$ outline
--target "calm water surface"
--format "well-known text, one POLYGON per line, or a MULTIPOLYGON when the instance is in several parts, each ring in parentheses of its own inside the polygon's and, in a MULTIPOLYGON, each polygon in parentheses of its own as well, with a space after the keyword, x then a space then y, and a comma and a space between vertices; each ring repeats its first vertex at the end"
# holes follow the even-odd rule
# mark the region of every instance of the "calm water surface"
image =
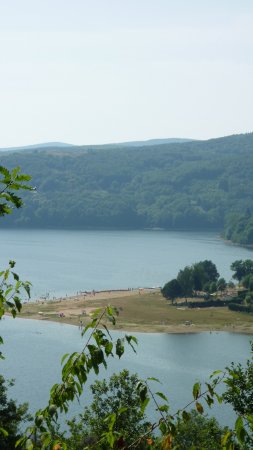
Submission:
MULTIPOLYGON (((208 333, 181 335, 135 333, 139 342, 137 354, 128 348, 121 360, 111 358, 107 372, 102 370, 101 378, 127 367, 132 372, 136 372, 142 377, 158 377, 163 385, 155 385, 154 389, 161 391, 168 395, 172 407, 171 412, 184 405, 191 399, 192 386, 196 380, 205 381, 214 370, 223 368, 232 361, 243 362, 250 356, 250 336, 225 333, 208 333)), ((84 339, 77 327, 56 323, 6 318, 0 322, 0 333, 6 341, 3 348, 6 358, 1 364, 1 371, 6 377, 16 378, 16 383, 11 393, 13 397, 21 401, 29 401, 32 411, 46 404, 50 388, 60 377, 60 359, 64 353, 81 350, 84 344, 84 339)), ((232 414, 226 410, 221 412, 220 407, 213 412, 224 423, 232 421, 232 414)), ((86 392, 80 405, 74 405, 70 414, 78 412, 84 405, 89 403, 91 396, 86 392)), ((117 338, 120 334, 113 331, 113 337, 117 338)))
POLYGON ((178 271, 185 266, 204 259, 210 259, 216 264, 221 275, 228 280, 231 278, 230 263, 237 259, 253 258, 253 251, 225 243, 216 232, 179 232, 157 231, 109 231, 43 230, 6 230, 0 229, 0 266, 5 268, 7 260, 14 259, 17 263, 16 269, 19 274, 33 283, 33 298, 37 298, 49 291, 50 297, 76 293, 78 291, 111 289, 149 286, 160 286, 170 279, 176 276, 178 271))

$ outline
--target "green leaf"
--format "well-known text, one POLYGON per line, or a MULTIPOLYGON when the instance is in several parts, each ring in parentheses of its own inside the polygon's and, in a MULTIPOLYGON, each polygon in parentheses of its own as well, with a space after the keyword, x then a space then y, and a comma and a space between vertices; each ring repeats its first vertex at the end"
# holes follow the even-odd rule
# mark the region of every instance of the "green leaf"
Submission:
POLYGON ((214 395, 220 405, 222 403, 223 401, 223 400, 222 396, 218 395, 215 391, 214 394, 214 395))
POLYGON ((118 338, 116 344, 116 354, 119 358, 123 355, 124 351, 123 339, 118 338))
POLYGON ((113 307, 109 305, 106 307, 106 312, 108 315, 109 316, 113 317, 115 313, 115 311, 113 307))
POLYGON ((127 411, 128 411, 129 408, 125 407, 123 407, 118 410, 118 414, 120 415, 127 411))
POLYGON ((195 403, 195 404, 197 411, 201 414, 203 414, 204 410, 202 404, 198 402, 195 403))
POLYGON ((97 319, 97 317, 101 314, 102 310, 102 308, 97 308, 97 309, 93 311, 91 315, 92 319, 97 319))
POLYGON ((0 166, 0 173, 1 173, 6 177, 4 178, 11 179, 11 175, 9 171, 6 167, 0 166))
POLYGON ((169 408, 168 405, 162 405, 158 407, 157 410, 163 412, 168 412, 169 408))
POLYGON ((219 374, 224 373, 220 370, 217 370, 213 372, 210 376, 210 378, 211 378, 219 374))
POLYGON ((195 400, 199 397, 200 391, 200 389, 201 387, 199 382, 196 382, 193 387, 193 396, 195 400))
POLYGON ((129 335, 125 335, 125 337, 128 343, 136 354, 136 350, 132 343, 132 341, 137 345, 138 345, 138 341, 137 341, 136 337, 129 335))
POLYGON ((144 413, 150 401, 150 398, 146 397, 142 402, 141 400, 141 415, 144 415, 144 413))
POLYGON ((184 410, 182 413, 182 417, 184 421, 184 422, 188 422, 190 419, 190 414, 188 413, 184 410))
POLYGON ((30 298, 30 289, 31 283, 27 282, 23 284, 23 286, 29 298, 30 298))
POLYGON ((4 295, 6 298, 11 291, 12 291, 12 287, 10 287, 5 291, 4 295))
POLYGON ((8 431, 1 427, 0 428, 0 433, 5 437, 7 437, 9 435, 8 431))
POLYGON ((159 392, 154 393, 165 401, 168 402, 168 399, 163 393, 159 392))
POLYGON ((147 386, 143 384, 141 384, 138 390, 139 391, 139 395, 142 403, 147 397, 147 386))
POLYGON ((208 406, 211 407, 211 406, 214 402, 213 398, 209 395, 206 395, 205 400, 208 406))
POLYGON ((127 341, 129 344, 132 340, 136 345, 138 345, 138 341, 136 337, 132 335, 125 335, 127 341))
POLYGON ((247 434, 245 429, 244 426, 243 421, 241 416, 239 416, 236 421, 235 424, 235 429, 237 438, 240 443, 243 444, 245 443, 245 438, 247 434))
POLYGON ((221 445, 224 446, 225 446, 228 440, 232 435, 231 431, 227 431, 223 437, 222 436, 221 445))
POLYGON ((67 352, 66 355, 65 353, 61 359, 61 366, 63 364, 66 359, 69 355, 67 352))
POLYGON ((107 333, 110 338, 111 340, 112 338, 112 337, 109 330, 105 324, 102 324, 105 329, 107 333))
POLYGON ((19 277, 18 274, 17 274, 13 272, 12 273, 12 274, 15 280, 18 281, 19 281, 19 277))
POLYGON ((17 175, 20 171, 20 166, 18 166, 12 170, 11 175, 14 180, 17 176, 17 175))
POLYGON ((117 414, 113 413, 109 415, 104 419, 105 424, 106 423, 108 423, 108 427, 111 432, 113 428, 116 421, 116 415, 117 414))
POLYGON ((112 355, 113 343, 108 341, 106 345, 105 346, 105 350, 106 356, 109 356, 111 353, 112 355))
POLYGON ((33 443, 31 439, 27 439, 25 447, 26 450, 33 450, 34 448, 34 447, 33 443))
POLYGON ((161 432, 163 435, 167 434, 168 430, 166 425, 164 421, 161 421, 159 424, 159 428, 161 432))
POLYGON ((157 383, 161 383, 160 380, 154 377, 148 377, 147 380, 159 382, 157 383))

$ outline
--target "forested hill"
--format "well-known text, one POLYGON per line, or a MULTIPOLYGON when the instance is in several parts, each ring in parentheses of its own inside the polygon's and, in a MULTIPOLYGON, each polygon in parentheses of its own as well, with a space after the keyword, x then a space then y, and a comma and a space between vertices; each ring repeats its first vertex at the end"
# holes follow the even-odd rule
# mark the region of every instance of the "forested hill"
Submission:
POLYGON ((253 214, 253 133, 203 141, 196 141, 138 146, 85 146, 61 149, 52 147, 26 151, 0 153, 0 164, 10 168, 20 165, 23 171, 33 176, 33 184, 37 189, 37 193, 27 193, 25 200, 25 207, 9 216, 4 222, 4 226, 55 227, 147 228, 154 227, 181 229, 201 229, 222 228, 230 214, 253 214))

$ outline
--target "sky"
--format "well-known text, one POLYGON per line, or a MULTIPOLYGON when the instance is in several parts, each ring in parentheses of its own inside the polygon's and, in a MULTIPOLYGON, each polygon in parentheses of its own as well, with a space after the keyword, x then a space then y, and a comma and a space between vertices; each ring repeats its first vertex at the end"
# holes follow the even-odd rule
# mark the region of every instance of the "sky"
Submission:
POLYGON ((203 139, 253 131, 253 0, 21 0, 0 0, 0 147, 18 146, 46 142, 58 141, 81 145, 175 137, 203 139))

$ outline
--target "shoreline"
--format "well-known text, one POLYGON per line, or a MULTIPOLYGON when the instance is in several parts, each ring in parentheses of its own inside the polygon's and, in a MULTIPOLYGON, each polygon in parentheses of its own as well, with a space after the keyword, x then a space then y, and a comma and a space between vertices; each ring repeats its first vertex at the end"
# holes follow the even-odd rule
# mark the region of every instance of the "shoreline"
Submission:
POLYGON ((107 290, 100 291, 82 292, 77 295, 50 300, 41 299, 36 302, 24 302, 19 318, 58 322, 83 327, 90 321, 92 312, 109 304, 117 308, 119 314, 116 319, 115 327, 107 320, 106 325, 109 329, 117 331, 155 333, 183 334, 209 332, 228 332, 246 334, 253 334, 253 315, 231 311, 227 307, 209 308, 192 308, 180 307, 180 302, 174 306, 162 296, 159 288, 141 288, 137 289, 107 290))

